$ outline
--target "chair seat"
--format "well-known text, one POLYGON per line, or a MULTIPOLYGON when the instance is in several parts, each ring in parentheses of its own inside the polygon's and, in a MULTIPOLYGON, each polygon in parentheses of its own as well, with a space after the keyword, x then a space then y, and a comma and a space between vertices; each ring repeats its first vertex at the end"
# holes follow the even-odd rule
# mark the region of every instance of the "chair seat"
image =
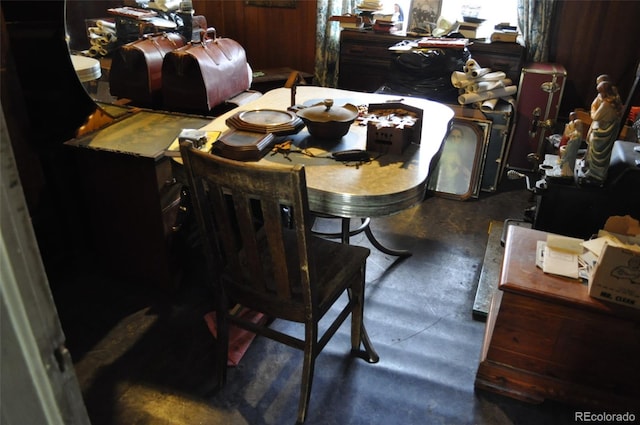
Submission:
MULTIPOLYGON (((344 244, 328 240, 312 235, 308 242, 310 270, 317 275, 312 279, 318 290, 318 297, 317 304, 320 317, 324 315, 331 305, 346 289, 345 283, 358 276, 359 266, 365 263, 371 251, 367 248, 344 244)), ((275 291, 276 285, 275 279, 271 279, 265 284, 274 291, 270 298, 261 293, 254 293, 250 285, 243 285, 244 291, 230 293, 231 297, 254 300, 252 304, 244 303, 246 307, 259 310, 270 316, 278 317, 297 322, 305 322, 305 316, 304 304, 300 279, 301 275, 299 269, 290 269, 289 274, 289 282, 294 297, 285 304, 275 291)), ((285 251, 288 255, 298 255, 293 231, 284 231, 285 251)), ((266 255, 263 259, 265 275, 273 277, 270 258, 266 255)), ((258 243, 262 251, 268 251, 266 238, 261 231, 258 243)), ((250 283, 255 277, 250 275, 249 270, 245 269, 245 280, 250 283)), ((291 261, 290 265, 299 265, 298 261, 291 261)), ((236 285, 234 289, 239 290, 240 285, 236 285)))

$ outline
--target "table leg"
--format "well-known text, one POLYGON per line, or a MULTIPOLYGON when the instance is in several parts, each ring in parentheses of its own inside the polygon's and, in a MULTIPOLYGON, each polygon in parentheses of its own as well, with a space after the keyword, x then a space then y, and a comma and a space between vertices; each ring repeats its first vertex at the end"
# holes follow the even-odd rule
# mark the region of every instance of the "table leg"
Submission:
POLYGON ((367 225, 364 230, 367 237, 374 247, 380 251, 386 254, 403 258, 411 256, 413 254, 407 250, 399 250, 385 247, 375 238, 369 225, 367 225))
POLYGON ((351 230, 350 225, 351 218, 341 218, 341 232, 339 233, 323 232, 313 231, 314 234, 322 237, 335 239, 340 238, 342 243, 349 245, 350 237, 360 233, 364 231, 368 239, 376 249, 386 254, 403 258, 408 257, 412 255, 411 251, 394 249, 383 246, 375 237, 370 227, 370 218, 361 218, 361 225, 355 229, 351 230))

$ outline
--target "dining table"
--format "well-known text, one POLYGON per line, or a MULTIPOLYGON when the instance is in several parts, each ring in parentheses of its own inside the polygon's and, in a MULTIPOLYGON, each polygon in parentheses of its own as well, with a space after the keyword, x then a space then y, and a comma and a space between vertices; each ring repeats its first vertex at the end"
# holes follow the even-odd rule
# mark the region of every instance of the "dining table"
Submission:
POLYGON ((399 153, 367 152, 371 159, 366 161, 338 161, 331 154, 335 152, 349 150, 367 150, 367 125, 356 119, 345 136, 333 140, 320 140, 311 135, 306 127, 294 133, 276 138, 276 144, 257 161, 262 165, 291 164, 302 164, 305 169, 310 211, 319 216, 343 219, 341 231, 337 234, 346 244, 354 233, 364 231, 375 247, 386 253, 402 257, 411 255, 409 251, 386 248, 376 240, 369 225, 370 218, 393 215, 416 205, 425 199, 429 175, 434 166, 454 116, 454 111, 444 104, 422 98, 360 92, 300 84, 293 93, 291 88, 277 88, 265 93, 260 97, 220 115, 200 129, 223 134, 230 131, 229 120, 243 111, 282 110, 294 110, 322 103, 326 99, 332 99, 335 106, 351 104, 363 110, 373 104, 404 104, 421 111, 421 130, 419 135, 399 153), (358 229, 350 230, 351 219, 361 220, 358 229))

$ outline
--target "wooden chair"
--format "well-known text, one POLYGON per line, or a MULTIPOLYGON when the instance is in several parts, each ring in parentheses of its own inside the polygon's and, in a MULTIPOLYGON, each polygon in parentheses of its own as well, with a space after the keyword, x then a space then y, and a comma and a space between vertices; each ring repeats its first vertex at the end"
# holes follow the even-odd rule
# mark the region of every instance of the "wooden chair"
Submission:
POLYGON ((301 388, 297 420, 299 424, 305 420, 313 378, 315 359, 346 318, 351 314, 351 353, 373 363, 378 362, 378 355, 371 346, 363 326, 363 313, 365 270, 369 249, 330 241, 312 235, 304 167, 300 166, 265 167, 255 163, 234 161, 196 150, 187 142, 182 142, 180 149, 190 186, 194 208, 201 230, 209 272, 213 281, 217 303, 216 316, 218 327, 217 362, 219 385, 224 385, 226 376, 229 322, 243 328, 304 351, 301 388), (236 303, 272 318, 304 323, 304 339, 241 320, 228 312, 236 303), (325 332, 319 336, 318 322, 345 291, 345 305, 325 332))

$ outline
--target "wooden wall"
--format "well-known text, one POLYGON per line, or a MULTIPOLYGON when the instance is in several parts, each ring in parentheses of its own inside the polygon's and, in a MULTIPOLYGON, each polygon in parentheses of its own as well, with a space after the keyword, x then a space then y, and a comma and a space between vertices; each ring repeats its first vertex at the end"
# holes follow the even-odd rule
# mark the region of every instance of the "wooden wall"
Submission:
MULTIPOLYGON (((633 83, 640 58, 640 44, 635 33, 640 15, 640 1, 611 0, 583 1, 561 1, 558 5, 555 22, 554 39, 552 46, 550 60, 564 65, 568 74, 561 114, 579 107, 588 109, 596 94, 595 79, 599 74, 609 74, 617 84, 622 100, 626 101, 633 83)), ((636 93, 632 105, 640 105, 640 94, 636 93)))
MULTIPOLYGON (((551 50, 550 61, 562 64, 567 68, 568 76, 561 113, 567 116, 568 112, 576 108, 588 108, 595 95, 595 78, 602 73, 610 74, 617 84, 624 102, 631 88, 640 57, 640 45, 635 37, 630 36, 640 17, 640 1, 618 0, 564 0, 558 2, 553 31, 554 40, 551 50)), ((196 13, 206 16, 210 25, 216 27, 220 35, 233 38, 245 47, 250 63, 255 70, 262 68, 288 66, 312 73, 314 69, 316 18, 316 0, 297 0, 296 9, 266 8, 246 5, 244 0, 193 0, 196 13)), ((640 96, 636 95, 634 105, 640 105, 640 96)))
MULTIPOLYGON (((610 74, 616 83, 624 102, 629 93, 640 58, 640 45, 633 33, 640 17, 640 1, 618 0, 562 0, 557 3, 550 56, 550 61, 564 65, 568 73, 567 83, 561 109, 561 117, 576 108, 588 108, 595 95, 595 78, 602 73, 610 74)), ((289 66, 310 73, 314 73, 314 65, 316 34, 317 0, 296 0, 296 8, 259 7, 247 5, 245 0, 194 0, 193 4, 197 14, 206 16, 209 25, 216 28, 220 36, 233 38, 246 48, 249 63, 255 69, 289 66)), ((113 2, 114 0, 102 0, 94 2, 74 0, 85 5, 113 2)), ((640 96, 636 95, 633 105, 640 105, 640 96)))
POLYGON ((243 0, 194 0, 193 5, 197 15, 205 15, 209 26, 215 27, 219 36, 229 37, 237 41, 245 48, 250 65, 256 71, 261 69, 287 66, 302 71, 314 73, 317 7, 316 0, 296 0, 296 8, 262 7, 249 5, 243 0))

